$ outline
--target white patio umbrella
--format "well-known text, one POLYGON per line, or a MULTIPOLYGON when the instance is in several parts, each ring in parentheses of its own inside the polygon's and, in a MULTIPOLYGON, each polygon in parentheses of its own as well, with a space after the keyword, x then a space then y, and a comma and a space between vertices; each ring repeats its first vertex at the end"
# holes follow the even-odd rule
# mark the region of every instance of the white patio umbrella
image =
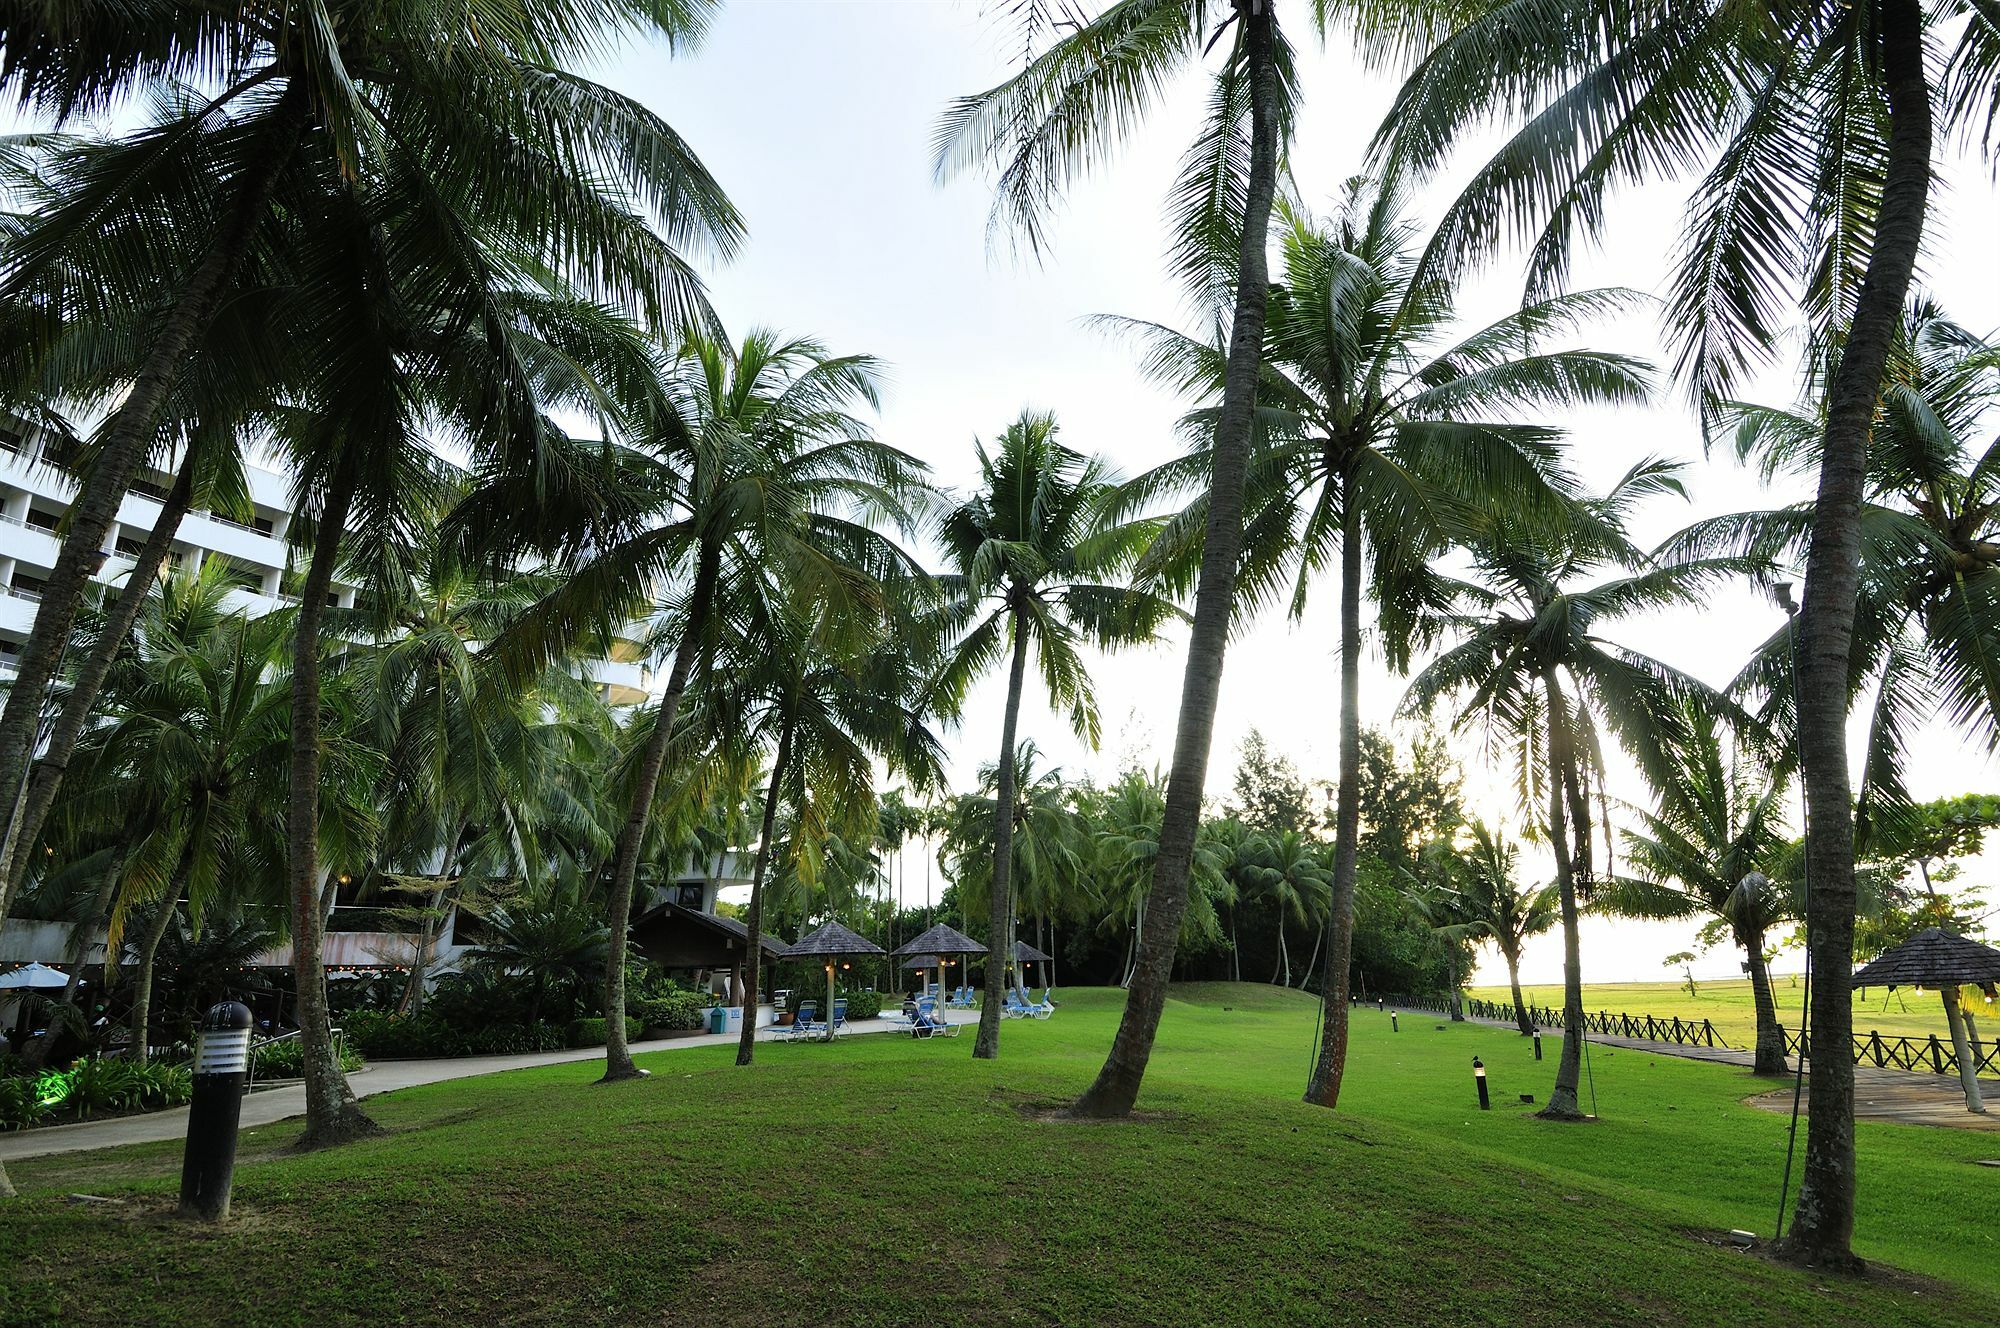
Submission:
POLYGON ((69 979, 66 973, 35 961, 4 974, 0 974, 0 989, 60 989, 67 986, 69 979))

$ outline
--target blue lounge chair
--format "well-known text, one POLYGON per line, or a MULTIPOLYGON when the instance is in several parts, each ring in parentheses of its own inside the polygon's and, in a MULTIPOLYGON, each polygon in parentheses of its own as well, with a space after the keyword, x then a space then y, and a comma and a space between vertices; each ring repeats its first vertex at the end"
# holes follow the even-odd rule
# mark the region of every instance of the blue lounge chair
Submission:
POLYGON ((808 1000, 801 1003, 788 1033, 790 1040, 801 1040, 824 1032, 824 1025, 817 1021, 818 1006, 815 1001, 808 1000))
POLYGON ((844 997, 837 997, 834 1002, 834 1010, 830 1033, 836 1036, 846 1031, 848 999, 844 997))
POLYGON ((940 1013, 936 1002, 928 997, 918 1001, 913 1034, 918 1037, 956 1036, 957 1028, 949 1023, 940 1013))

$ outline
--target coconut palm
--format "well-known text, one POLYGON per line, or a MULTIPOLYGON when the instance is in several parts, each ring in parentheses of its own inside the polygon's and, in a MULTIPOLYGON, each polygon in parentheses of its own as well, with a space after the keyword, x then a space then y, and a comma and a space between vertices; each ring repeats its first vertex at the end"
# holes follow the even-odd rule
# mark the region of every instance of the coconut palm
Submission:
POLYGON ((1044 220, 1072 183, 1100 162, 1147 117, 1175 75, 1200 64, 1219 46, 1206 115, 1174 189, 1175 267, 1201 301, 1228 315, 1231 348, 1216 431, 1209 518, 1187 661, 1169 798, 1141 972, 1102 1074, 1075 1107, 1082 1114, 1113 1116, 1127 1114, 1136 1098, 1164 1004, 1188 889, 1234 593, 1266 305, 1268 225, 1282 144, 1292 123, 1297 87, 1291 53, 1270 0, 1119 0, 1092 17, 1049 29, 1062 34, 1028 59, 1019 73, 990 90, 956 100, 938 127, 935 156, 940 176, 991 165, 1000 172, 993 216, 1038 251, 1045 242, 1044 220))
POLYGON ((1434 616, 1433 628, 1458 641, 1412 679, 1406 704, 1427 712, 1447 696, 1463 700, 1457 727, 1484 724, 1490 740, 1514 755, 1522 815, 1533 818, 1538 803, 1546 814, 1540 825, 1555 859, 1565 951, 1565 1035, 1555 1088, 1542 1116, 1563 1120, 1581 1119, 1578 1096, 1584 1022, 1577 926, 1578 901, 1594 889, 1590 803, 1602 790, 1601 728, 1607 725, 1650 782, 1661 788, 1671 776, 1673 751, 1686 740, 1686 705, 1690 700, 1733 714, 1729 702, 1693 678, 1652 658, 1601 637, 1602 626, 1626 614, 1698 605, 1706 588, 1747 568, 1738 558, 1657 562, 1635 547, 1623 532, 1633 507, 1649 496, 1685 494, 1674 464, 1648 460, 1635 466, 1601 498, 1579 501, 1577 519, 1565 530, 1497 513, 1470 547, 1478 579, 1454 582, 1455 608, 1434 616), (1598 569, 1624 573, 1593 584, 1578 584, 1598 569))
MULTIPOLYGON (((519 677, 539 672, 580 640, 653 613, 673 656, 660 704, 642 718, 647 738, 635 767, 610 873, 611 962, 607 965, 606 1081, 636 1075, 622 1036, 626 931, 646 831, 682 703, 703 653, 714 654, 739 601, 764 596, 766 575, 795 581, 807 595, 844 597, 854 593, 845 553, 880 560, 867 518, 907 524, 926 495, 923 463, 876 440, 859 413, 876 405, 880 365, 866 355, 835 355, 817 340, 754 329, 737 344, 701 333, 688 336, 659 377, 657 413, 631 421, 639 429, 626 449, 610 449, 609 471, 621 482, 637 471, 639 500, 612 525, 556 519, 557 540, 543 551, 572 565, 569 576, 510 629, 496 646, 519 677)), ((506 527, 526 492, 511 483, 491 485, 457 519, 475 534, 506 527)), ((634 491, 629 482, 579 490, 578 501, 587 505, 601 492, 634 491)))
MULTIPOLYGON (((1166 790, 1158 774, 1129 769, 1109 791, 1096 817, 1095 850, 1104 928, 1125 931, 1128 942, 1121 985, 1128 987, 1140 979, 1151 911, 1158 903, 1155 889, 1166 811, 1166 790)), ((1193 847, 1187 896, 1174 946, 1220 944, 1224 934, 1220 909, 1235 906, 1235 887, 1228 872, 1233 856, 1229 845, 1204 822, 1193 847)))
MULTIPOLYGON (((935 533, 950 571, 938 578, 954 640, 937 687, 944 704, 956 709, 973 681, 1006 657, 1009 671, 995 788, 999 806, 1014 806, 1017 730, 1031 648, 1050 702, 1065 711, 1078 738, 1095 748, 1102 728, 1080 645, 1087 640, 1103 648, 1146 641, 1175 610, 1169 601, 1120 583, 1157 528, 1150 522, 1119 521, 1110 512, 1120 484, 1106 463, 1060 444, 1055 419, 1046 413, 1026 412, 1003 431, 994 448, 979 444, 980 479, 972 496, 939 515, 935 533)), ((993 825, 988 944, 998 953, 1011 954, 1014 937, 1013 818, 998 817, 993 825)), ((974 1056, 992 1059, 998 1052, 1005 965, 989 964, 974 1056)))
POLYGON ((1430 848, 1440 862, 1444 888, 1450 893, 1453 912, 1465 923, 1469 936, 1492 938, 1506 963, 1517 1026, 1525 1037, 1536 1031, 1526 1011, 1519 981, 1519 959, 1525 942, 1556 925, 1560 912, 1556 885, 1530 886, 1517 881, 1518 847, 1477 819, 1467 827, 1471 842, 1462 848, 1440 844, 1430 848))
POLYGON ((1307 927, 1325 919, 1332 901, 1332 873, 1323 862, 1319 847, 1298 831, 1288 830, 1272 835, 1253 836, 1239 854, 1236 876, 1271 905, 1276 916, 1278 960, 1270 981, 1291 986, 1291 962, 1285 934, 1288 920, 1307 927))
MULTIPOLYGON (((1341 677, 1331 936, 1326 949, 1324 1027, 1307 1101, 1336 1106, 1346 1050, 1354 887, 1360 848, 1362 598, 1374 598, 1384 652, 1398 672, 1407 669, 1421 604, 1437 600, 1432 571, 1440 551, 1469 535, 1476 510, 1497 505, 1553 518, 1570 483, 1558 464, 1561 430, 1539 421, 1543 412, 1642 400, 1648 392, 1648 366, 1627 356, 1549 346, 1581 322, 1629 307, 1637 297, 1614 289, 1551 297, 1465 335, 1455 331, 1451 289, 1413 281, 1422 237, 1397 190, 1353 180, 1335 217, 1321 221, 1289 197, 1279 199, 1282 278, 1274 288, 1259 395, 1260 448, 1252 463, 1240 594, 1246 602, 1287 597, 1294 618, 1304 614, 1313 585, 1330 566, 1338 568, 1341 677)), ((1156 325, 1127 323, 1146 347, 1148 370, 1181 388, 1213 397, 1223 366, 1223 350, 1156 325)), ((1148 556, 1148 566, 1184 580, 1201 537, 1205 503, 1197 500, 1148 556)), ((1189 487, 1213 463, 1206 446, 1134 483, 1136 492, 1189 487)), ((1188 432, 1204 438, 1214 426, 1212 407, 1188 416, 1188 432)))
MULTIPOLYGON (((1426 266, 1443 272, 1526 233, 1531 236, 1530 289, 1553 289, 1565 278, 1573 235, 1602 231, 1612 188, 1661 173, 1702 171, 1672 279, 1668 324, 1688 376, 1704 403, 1725 398, 1746 369, 1772 354, 1788 308, 1802 307, 1827 390, 1800 633, 1802 711, 1797 732, 1809 811, 1816 1002, 1811 1036, 1822 1046, 1845 1046, 1852 1031, 1848 981, 1855 911, 1853 803, 1845 740, 1870 428, 1927 220, 1935 122, 1990 131, 2000 110, 2000 24, 1988 7, 1919 0, 1819 0, 1763 8, 1712 1, 1616 7, 1576 2, 1449 8, 1458 25, 1417 68, 1386 117, 1380 145, 1395 172, 1436 170, 1466 133, 1486 133, 1494 117, 1522 121, 1446 215, 1426 266), (1929 55, 1944 42, 1956 46, 1941 64, 1929 55)), ((1853 1068, 1837 1057, 1814 1076, 1805 1172, 1788 1251, 1814 1265, 1853 1265, 1853 1068)))
MULTIPOLYGON (((1015 771, 1005 785, 1011 792, 1013 811, 1004 835, 1011 854, 1006 878, 1013 900, 1005 905, 1010 915, 1019 912, 1039 919, 1078 912, 1090 885, 1089 863, 1091 850, 1088 822, 1073 807, 1073 790, 1058 767, 1041 768, 1041 755, 1034 739, 1024 739, 1013 751, 1015 771)), ((954 800, 942 850, 960 901, 967 910, 991 916, 996 895, 993 844, 1001 840, 1002 830, 996 825, 1002 774, 993 764, 979 769, 979 790, 954 800)), ((989 940, 988 955, 1011 955, 1011 928, 1006 942, 989 940)), ((986 966, 1004 975, 1011 961, 993 961, 986 966)))
MULTIPOLYGON (((790 832, 786 839, 787 869, 805 892, 823 876, 828 842, 864 838, 876 825, 875 772, 878 760, 921 787, 935 783, 941 771, 941 748, 924 712, 928 680, 936 660, 911 644, 917 639, 912 609, 925 589, 905 576, 911 569, 898 548, 879 536, 869 536, 848 549, 864 557, 845 563, 849 583, 838 597, 776 585, 746 609, 745 658, 735 685, 743 694, 744 731, 774 745, 745 925, 747 954, 760 954, 765 887, 781 805, 790 813, 790 832)), ((735 1063, 748 1066, 753 1057, 754 1020, 746 1019, 735 1063)), ((754 1010, 758 998, 759 964, 748 965, 744 1006, 754 1010)))
MULTIPOLYGON (((387 186, 424 211, 456 261, 486 267, 475 240, 498 226, 519 239, 500 262, 514 273, 537 269, 643 311, 663 330, 706 309, 682 250, 728 252, 741 222, 687 146, 640 103, 569 73, 564 65, 593 54, 608 34, 647 29, 677 44, 700 36, 708 5, 659 7, 590 0, 486 6, 477 25, 425 4, 360 5, 329 0, 297 8, 246 7, 217 17, 167 6, 106 21, 51 24, 36 6, 0 6, 0 90, 64 126, 144 94, 156 94, 157 120, 90 154, 61 134, 42 140, 44 187, 11 235, 2 298, 35 309, 9 371, 32 377, 68 350, 75 323, 150 314, 143 355, 130 362, 71 514, 71 527, 21 655, 21 677, 0 720, 0 786, 16 787, 53 665, 83 596, 90 564, 137 465, 160 442, 182 374, 212 349, 203 342, 234 294, 269 283, 287 211, 323 229, 333 218, 312 196, 387 186)), ((487 335, 500 335, 493 307, 475 298, 457 307, 487 335)), ((410 248, 403 244, 380 253, 393 272, 410 248)))
POLYGON ((1744 949, 1756 1014, 1755 1074, 1781 1075, 1786 1072, 1784 1041, 1778 1023, 1765 954, 1767 930, 1796 913, 1796 892, 1779 883, 1787 875, 1782 866, 1791 856, 1784 824, 1783 785, 1751 751, 1727 752, 1716 716, 1696 709, 1686 719, 1687 742, 1672 754, 1674 762, 1655 809, 1634 808, 1638 824, 1624 835, 1627 860, 1636 872, 1602 881, 1593 908, 1630 917, 1714 919, 1744 949))
MULTIPOLYGON (((2000 638, 2000 453, 1991 440, 2000 411, 2000 346, 1963 329, 1927 300, 1908 309, 1883 388, 1882 409, 1871 438, 1862 512, 1861 576, 1848 678, 1850 704, 1867 706, 1868 736, 1858 790, 1861 848, 1895 838, 1912 811, 1904 774, 1904 747, 1912 727, 1939 718, 1991 752, 2000 742, 2000 662, 1992 643, 2000 638)), ((1736 402, 1723 407, 1723 417, 1735 423, 1738 455, 1758 461, 1767 476, 1803 474, 1813 467, 1824 426, 1822 396, 1792 411, 1736 402)), ((1734 514, 1689 526, 1680 544, 1689 553, 1740 553, 1795 567, 1805 558, 1812 527, 1813 507, 1805 503, 1777 510, 1734 514)), ((1761 644, 1734 689, 1757 699, 1759 719, 1787 740, 1795 730, 1800 683, 1791 623, 1761 644)))
POLYGON ((593 900, 585 896, 572 883, 556 883, 524 894, 493 909, 486 919, 487 940, 468 956, 475 965, 504 973, 523 973, 532 980, 527 1020, 535 1024, 552 998, 566 1013, 582 1007, 608 958, 608 931, 593 900))

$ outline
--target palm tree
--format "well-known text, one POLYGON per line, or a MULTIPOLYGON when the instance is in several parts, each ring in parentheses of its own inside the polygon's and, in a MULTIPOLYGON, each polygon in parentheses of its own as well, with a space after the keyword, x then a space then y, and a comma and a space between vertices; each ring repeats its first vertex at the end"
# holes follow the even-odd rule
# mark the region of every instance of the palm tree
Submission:
POLYGON ((936 160, 940 176, 987 164, 1000 170, 994 220, 1012 225, 1037 250, 1043 242, 1042 220, 1071 182, 1095 165, 1146 116, 1167 82, 1228 35, 1201 133, 1186 159, 1174 193, 1179 271, 1196 290, 1212 300, 1227 286, 1231 345, 1210 485, 1210 513, 1188 655, 1170 788, 1141 963, 1116 1040, 1098 1079, 1075 1106, 1081 1115, 1116 1116, 1128 1113, 1136 1097, 1164 1004, 1189 881, 1232 607, 1265 316, 1268 225, 1282 141, 1292 120, 1296 73, 1271 0, 1232 0, 1222 26, 1208 31, 1225 7, 1216 0, 1119 0, 1088 21, 1080 20, 1005 83, 955 102, 938 129, 936 160), (1217 264, 1218 236, 1234 241, 1234 257, 1217 264))
MULTIPOLYGON (((546 551, 575 565, 569 576, 516 623, 497 645, 520 677, 541 670, 580 639, 653 611, 674 646, 664 694, 644 723, 648 735, 635 768, 610 873, 611 962, 607 965, 605 1082, 636 1076, 622 1036, 627 929, 640 857, 680 706, 704 652, 714 656, 729 616, 745 598, 756 598, 766 573, 842 595, 842 551, 867 545, 874 537, 857 519, 872 514, 907 522, 910 504, 925 498, 923 463, 876 440, 857 412, 875 406, 881 366, 868 355, 834 355, 819 341, 754 329, 737 345, 709 335, 690 334, 657 383, 660 408, 628 450, 611 454, 612 473, 635 468, 645 477, 639 492, 652 495, 608 530, 589 522, 555 522, 560 541, 546 551)), ((494 486, 469 506, 459 522, 470 530, 504 529, 525 492, 511 484, 494 486)), ((590 506, 597 492, 585 489, 577 500, 590 506)))
MULTIPOLYGON (((1787 305, 1803 305, 1827 389, 1799 644, 1802 704, 1798 730, 1809 820, 1812 962, 1825 999, 1816 1003, 1811 1036, 1822 1046, 1845 1046, 1851 1033, 1849 982, 1855 908, 1853 810, 1845 737, 1870 428, 1927 220, 1935 120, 1989 128, 2000 105, 2000 25, 1987 10, 1913 0, 1819 1, 1766 9, 1706 0, 1617 11, 1586 4, 1476 7, 1414 72, 1385 120, 1380 146, 1397 172, 1436 169, 1465 132, 1499 117, 1525 119, 1448 212, 1427 266, 1446 270, 1523 232, 1534 233, 1529 286, 1549 289, 1566 276, 1572 234, 1602 229, 1610 188, 1660 171, 1706 166, 1677 262, 1668 325, 1703 404, 1724 397, 1745 368, 1770 355, 1787 305), (1957 41, 1942 86, 1931 86, 1926 53, 1944 29, 1957 41)), ((1815 1266, 1854 1266, 1853 1067, 1836 1056, 1813 1079, 1806 1168, 1787 1251, 1815 1266)))
POLYGON ((1633 505, 1650 495, 1684 495, 1676 465, 1648 460, 1635 466, 1601 498, 1580 501, 1577 518, 1567 531, 1498 514, 1469 548, 1480 579, 1455 583, 1456 608, 1434 615, 1433 628, 1459 640, 1411 681, 1406 703, 1427 712, 1445 697, 1465 697, 1457 728, 1483 722, 1492 740, 1515 755, 1522 814, 1531 816, 1538 801, 1546 811, 1541 827, 1555 859, 1565 950, 1565 1035, 1556 1084, 1543 1117, 1561 1120, 1582 1119, 1578 1098, 1584 1022, 1577 926, 1578 900, 1593 890, 1590 800, 1601 784, 1600 724, 1607 724, 1654 786, 1665 786, 1672 766, 1671 752, 1684 741, 1688 698, 1729 713, 1729 703, 1696 680, 1663 663, 1598 636, 1602 624, 1625 614, 1699 603, 1706 586, 1745 569, 1742 559, 1655 562, 1630 543, 1623 530, 1633 505), (1592 585, 1575 584, 1596 567, 1629 573, 1592 585))
MULTIPOLYGON (((757 1005, 765 878, 774 849, 780 805, 789 808, 788 868, 807 891, 821 878, 828 841, 864 837, 876 823, 875 770, 878 761, 922 787, 938 780, 942 751, 926 720, 925 695, 935 659, 915 644, 914 615, 924 588, 903 576, 911 569, 899 549, 881 536, 871 536, 848 547, 861 557, 845 564, 848 583, 838 595, 775 586, 746 609, 750 624, 741 676, 751 718, 739 730, 775 743, 746 917, 748 965, 746 1013, 757 1005)), ((735 1063, 744 1067, 752 1062, 756 1020, 747 1013, 735 1063)))
MULTIPOLYGON (((199 374, 208 336, 235 290, 273 280, 267 262, 287 210, 323 228, 332 218, 307 197, 383 183, 423 209, 459 262, 473 253, 464 241, 502 227, 526 242, 510 246, 505 265, 517 272, 537 263, 595 293, 628 299, 665 329, 706 308, 680 250, 729 252, 742 228, 732 208, 685 143, 639 103, 567 72, 564 64, 593 54, 607 32, 650 29, 677 45, 699 37, 708 14, 701 3, 661 8, 588 0, 487 6, 476 26, 425 5, 358 5, 329 0, 282 11, 248 7, 220 17, 167 7, 112 23, 51 25, 32 5, 0 8, 0 39, 10 52, 0 88, 63 125, 148 93, 159 93, 159 121, 91 154, 60 134, 41 141, 48 187, 12 237, 1 299, 39 309, 10 367, 31 376, 70 348, 78 320, 148 314, 144 346, 102 427, 0 726, 0 787, 17 787, 45 690, 85 590, 90 565, 138 464, 177 413, 172 398, 190 366, 199 374), (76 302, 77 274, 88 273, 89 303, 76 302)), ((473 298, 457 309, 495 334, 494 310, 473 298)), ((407 248, 386 252, 391 271, 407 248)))
MULTIPOLYGON (((1406 216, 1399 191, 1353 180, 1336 217, 1321 222, 1289 198, 1279 202, 1283 271, 1273 295, 1259 395, 1260 446, 1249 476, 1249 522, 1238 592, 1248 602, 1288 595, 1292 615, 1303 616, 1312 585, 1329 566, 1338 566, 1341 676, 1331 935, 1323 971, 1324 1029, 1306 1101, 1335 1107, 1345 1060, 1354 891, 1360 851, 1361 724, 1359 691, 1364 586, 1377 604, 1382 644, 1393 668, 1407 670, 1420 605, 1437 599, 1432 567, 1441 551, 1469 535, 1476 510, 1499 505, 1524 513, 1552 513, 1571 484, 1558 465, 1559 428, 1518 421, 1542 411, 1643 400, 1649 390, 1647 366, 1625 355, 1538 347, 1584 320, 1631 305, 1630 292, 1592 291, 1542 300, 1462 337, 1452 336, 1452 290, 1414 282, 1421 232, 1406 216)), ((1212 395, 1223 371, 1223 350, 1152 324, 1126 324, 1147 346, 1149 370, 1185 389, 1212 395)), ((1147 560, 1183 581, 1202 533, 1205 505, 1197 500, 1147 560)), ((1135 483, 1138 492, 1188 486, 1213 463, 1204 447, 1135 483)), ((1213 410, 1199 410, 1187 421, 1198 438, 1212 429, 1213 410)))
POLYGON ((79 782, 66 814, 90 816, 124 826, 125 842, 109 916, 106 955, 118 956, 128 918, 148 919, 139 943, 130 1055, 137 1061, 147 1056, 155 956, 184 904, 189 925, 199 928, 206 910, 235 883, 270 879, 282 844, 270 831, 275 810, 282 806, 286 713, 283 689, 269 680, 286 625, 279 617, 254 620, 227 612, 223 603, 232 586, 218 563, 196 573, 176 575, 146 597, 129 650, 114 667, 104 692, 103 722, 79 745, 79 782))
MULTIPOLYGON (((1089 887, 1089 827, 1072 805, 1073 790, 1058 767, 1040 768, 1041 754, 1033 739, 1023 739, 1013 753, 1015 770, 1005 785, 1012 790, 1012 813, 1004 832, 1010 855, 1006 880, 1014 901, 1007 910, 1044 918, 1078 911, 1089 887)), ((952 805, 943 848, 951 879, 965 908, 991 914, 997 893, 993 844, 1002 838, 998 814, 1001 771, 986 764, 979 769, 979 791, 959 796, 952 805)), ((1012 940, 998 941, 990 930, 987 968, 1004 975, 1011 961, 991 957, 1011 954, 1012 940)))
POLYGON ((539 1023, 544 1006, 554 997, 566 1012, 581 1008, 607 959, 609 933, 593 901, 581 895, 573 885, 556 884, 498 906, 486 918, 487 941, 469 956, 475 964, 508 973, 524 973, 533 980, 527 1021, 539 1023))
MULTIPOLYGON (((1124 929, 1129 941, 1120 985, 1129 988, 1140 979, 1151 911, 1157 904, 1156 882, 1164 835, 1166 791, 1158 774, 1129 769, 1108 793, 1096 818, 1095 845, 1105 928, 1124 929)), ((1204 822, 1198 833, 1190 860, 1189 886, 1174 946, 1221 943, 1224 934, 1219 908, 1233 907, 1236 898, 1228 870, 1234 856, 1224 837, 1214 831, 1212 822, 1204 822)))
POLYGON ((1551 929, 1559 919, 1559 899, 1556 885, 1524 886, 1515 877, 1519 848, 1476 819, 1467 827, 1472 842, 1462 850, 1441 844, 1432 846, 1442 861, 1443 883, 1451 898, 1453 912, 1465 922, 1469 935, 1491 937, 1506 963, 1516 1023, 1524 1037, 1535 1033, 1521 992, 1518 969, 1524 942, 1551 929))
POLYGON ((1593 908, 1637 918, 1713 918, 1745 952, 1756 1015, 1756 1045, 1753 1074, 1786 1074, 1784 1039, 1778 1023, 1765 954, 1766 932, 1797 909, 1794 892, 1772 881, 1788 851, 1781 801, 1784 787, 1751 753, 1725 753, 1716 716, 1696 710, 1686 718, 1687 743, 1672 753, 1673 764, 1656 809, 1635 808, 1639 825, 1625 834, 1626 855, 1639 874, 1603 881, 1593 908))
MULTIPOLYGON (((1048 413, 1023 412, 991 449, 979 446, 980 480, 972 496, 941 514, 935 530, 950 572, 938 578, 955 641, 937 684, 946 705, 956 708, 975 678, 1006 657, 1010 665, 995 789, 998 806, 1014 806, 1017 728, 1031 646, 1050 702, 1066 711, 1078 737, 1095 748, 1102 731, 1080 644, 1086 638, 1103 647, 1147 641, 1175 610, 1167 600, 1117 584, 1157 530, 1150 522, 1119 522, 1109 513, 1120 486, 1107 464, 1069 449, 1056 440, 1057 424, 1048 413)), ((994 953, 1011 955, 1014 938, 1013 817, 994 820, 988 942, 994 953)), ((988 963, 975 1057, 994 1058, 998 1052, 1005 964, 988 963)))
POLYGON ((1285 934, 1288 919, 1307 927, 1326 916, 1332 900, 1332 873, 1321 863, 1318 847, 1298 831, 1288 830, 1272 835, 1254 836, 1239 859, 1241 878, 1272 905, 1277 921, 1278 960, 1270 981, 1291 986, 1291 962, 1285 934))
MULTIPOLYGON (((1860 847, 1895 838, 1913 810, 1903 771, 1907 733, 1918 723, 1940 718, 1991 752, 2000 741, 2000 665, 1991 643, 2000 637, 2000 453, 1990 439, 2000 407, 2000 345, 1969 333, 1928 301, 1915 302, 1908 311, 1888 371, 1871 440, 1862 512, 1861 576, 1847 685, 1851 704, 1868 706, 1868 734, 1858 793, 1860 847)), ((1687 553, 1736 553, 1795 567, 1806 555, 1814 516, 1810 503, 1721 517, 1689 526, 1678 546, 1687 553)), ((1822 396, 1793 411, 1731 402, 1722 411, 1735 424, 1738 455, 1758 460, 1767 477, 1810 470, 1824 429, 1822 396)), ((1759 719, 1787 740, 1795 730, 1799 681, 1792 624, 1788 623, 1761 645, 1733 687, 1760 700, 1759 719)))

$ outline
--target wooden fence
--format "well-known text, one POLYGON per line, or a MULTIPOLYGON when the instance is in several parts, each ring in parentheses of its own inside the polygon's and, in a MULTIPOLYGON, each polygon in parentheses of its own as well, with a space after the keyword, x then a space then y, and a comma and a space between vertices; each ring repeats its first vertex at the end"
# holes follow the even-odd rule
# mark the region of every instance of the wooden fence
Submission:
MULTIPOLYGON (((1955 1075, 1960 1071, 1954 1046, 1934 1034, 1924 1038, 1886 1036, 1872 1030, 1852 1035, 1854 1062, 1914 1072, 1955 1075)), ((1603 1011, 1585 1014, 1586 1033, 1693 1046, 1731 1048, 1708 1019, 1697 1022, 1680 1018, 1603 1011)), ((1510 1004, 1465 997, 1462 1008, 1472 1015, 1507 1023, 1516 1023, 1515 1008, 1510 1004)), ((2000 1041, 1973 1040, 1970 1051, 1978 1074, 2000 1074, 2000 1041)), ((1449 1015, 1451 1003, 1441 996, 1410 997, 1385 997, 1387 1004, 1449 1015)), ((1562 1010, 1530 1005, 1526 1011, 1531 1025, 1560 1029, 1564 1023, 1562 1010)), ((1809 1040, 1803 1033, 1781 1028, 1787 1055, 1811 1056, 1809 1040)))

